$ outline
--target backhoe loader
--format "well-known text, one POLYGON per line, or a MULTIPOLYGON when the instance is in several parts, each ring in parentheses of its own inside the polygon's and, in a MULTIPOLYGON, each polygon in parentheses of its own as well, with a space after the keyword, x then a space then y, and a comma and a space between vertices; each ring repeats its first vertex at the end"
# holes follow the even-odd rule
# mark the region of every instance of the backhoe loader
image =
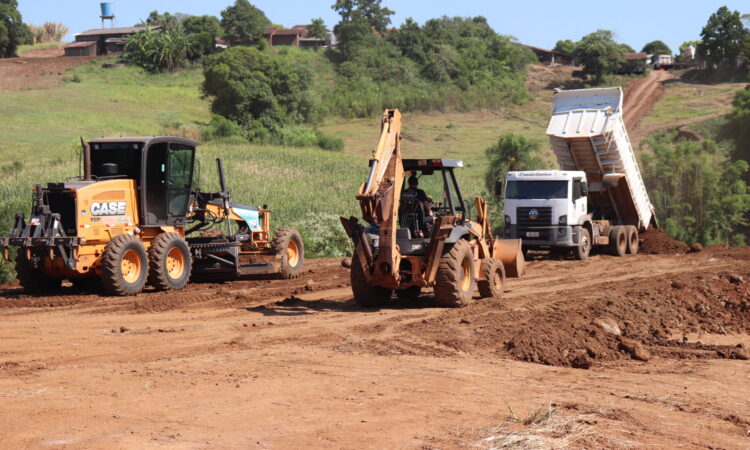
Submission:
POLYGON ((48 293, 59 287, 66 278, 79 288, 100 288, 109 295, 136 295, 148 284, 159 290, 182 289, 192 277, 212 275, 233 276, 255 274, 277 274, 285 278, 297 277, 305 260, 301 235, 292 228, 282 227, 272 236, 270 232, 270 209, 233 203, 227 190, 221 159, 216 159, 222 192, 204 192, 194 189, 195 152, 198 142, 178 137, 118 137, 82 141, 83 174, 75 180, 34 187, 31 218, 18 214, 8 237, 0 238, 4 259, 11 260, 11 246, 17 249, 15 260, 18 281, 27 292, 48 293))
POLYGON ((381 306, 390 299, 394 291, 399 298, 412 298, 420 296, 422 288, 433 287, 436 303, 452 307, 467 305, 471 301, 477 287, 480 297, 497 297, 501 295, 506 277, 520 277, 526 269, 519 240, 504 240, 493 237, 485 200, 478 196, 474 198, 477 219, 473 222, 468 216, 469 201, 464 201, 454 170, 463 167, 462 161, 449 159, 401 159, 401 115, 397 109, 389 109, 384 112, 381 123, 381 135, 370 162, 369 178, 360 188, 357 195, 366 226, 354 217, 340 219, 355 248, 351 266, 351 284, 354 297, 360 306, 371 307, 381 306), (414 176, 439 176, 442 180, 442 202, 427 206, 404 188, 404 178, 414 176))

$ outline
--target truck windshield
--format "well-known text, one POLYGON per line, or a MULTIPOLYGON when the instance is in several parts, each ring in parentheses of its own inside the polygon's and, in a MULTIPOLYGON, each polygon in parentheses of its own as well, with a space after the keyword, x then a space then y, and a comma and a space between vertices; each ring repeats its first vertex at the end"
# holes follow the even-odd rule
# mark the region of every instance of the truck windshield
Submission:
POLYGON ((568 181, 507 181, 506 198, 511 199, 563 199, 568 197, 567 193, 568 187, 568 181))

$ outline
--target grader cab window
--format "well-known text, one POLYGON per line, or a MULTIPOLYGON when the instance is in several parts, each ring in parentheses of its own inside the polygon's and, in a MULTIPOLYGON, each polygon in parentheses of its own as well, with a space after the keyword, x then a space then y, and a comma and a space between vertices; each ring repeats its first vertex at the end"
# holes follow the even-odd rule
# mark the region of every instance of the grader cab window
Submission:
POLYGON ((92 146, 91 151, 92 175, 98 179, 103 178, 115 178, 136 179, 140 178, 141 144, 135 143, 97 143, 92 146))

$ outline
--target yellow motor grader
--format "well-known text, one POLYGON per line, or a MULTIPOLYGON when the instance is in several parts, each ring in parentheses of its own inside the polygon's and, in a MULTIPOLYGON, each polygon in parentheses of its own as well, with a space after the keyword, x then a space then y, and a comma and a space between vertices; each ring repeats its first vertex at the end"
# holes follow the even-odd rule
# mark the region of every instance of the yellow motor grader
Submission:
POLYGON ((198 142, 178 137, 121 137, 96 139, 82 143, 83 174, 77 180, 36 186, 33 190, 33 203, 30 219, 19 213, 8 236, 0 239, 4 257, 11 258, 10 246, 17 248, 16 269, 19 282, 26 291, 39 293, 54 291, 66 279, 81 288, 99 286, 109 295, 135 295, 148 283, 158 290, 181 289, 194 277, 217 274, 227 276, 254 274, 278 274, 285 278, 297 277, 304 262, 304 250, 300 233, 285 226, 270 235, 270 209, 233 203, 227 190, 221 159, 216 159, 222 192, 206 193, 194 189, 195 153, 198 142))
POLYGON ((449 159, 401 159, 401 115, 397 109, 384 111, 381 124, 381 136, 370 163, 369 179, 360 188, 357 195, 366 225, 362 225, 355 217, 340 219, 355 247, 351 268, 351 281, 354 297, 360 305, 370 307, 383 305, 394 292, 401 298, 418 297, 423 287, 433 287, 437 303, 446 306, 462 306, 471 301, 477 287, 481 297, 501 296, 505 277, 519 277, 526 271, 520 240, 505 240, 493 237, 485 200, 478 196, 474 198, 476 221, 469 218, 469 202, 465 202, 454 171, 464 166, 462 161, 449 159), (412 189, 405 189, 405 177, 441 176, 443 201, 436 204, 416 198, 412 189))

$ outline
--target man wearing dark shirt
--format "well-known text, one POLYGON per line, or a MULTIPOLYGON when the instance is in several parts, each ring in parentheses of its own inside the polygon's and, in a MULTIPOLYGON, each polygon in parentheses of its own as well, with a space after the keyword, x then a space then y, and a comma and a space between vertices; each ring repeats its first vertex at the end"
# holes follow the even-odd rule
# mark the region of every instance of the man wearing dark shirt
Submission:
POLYGON ((426 195, 425 191, 418 188, 418 179, 414 174, 408 178, 408 182, 409 188, 404 191, 405 194, 410 194, 415 196, 423 205, 424 211, 427 216, 432 216, 431 206, 431 199, 426 195))

